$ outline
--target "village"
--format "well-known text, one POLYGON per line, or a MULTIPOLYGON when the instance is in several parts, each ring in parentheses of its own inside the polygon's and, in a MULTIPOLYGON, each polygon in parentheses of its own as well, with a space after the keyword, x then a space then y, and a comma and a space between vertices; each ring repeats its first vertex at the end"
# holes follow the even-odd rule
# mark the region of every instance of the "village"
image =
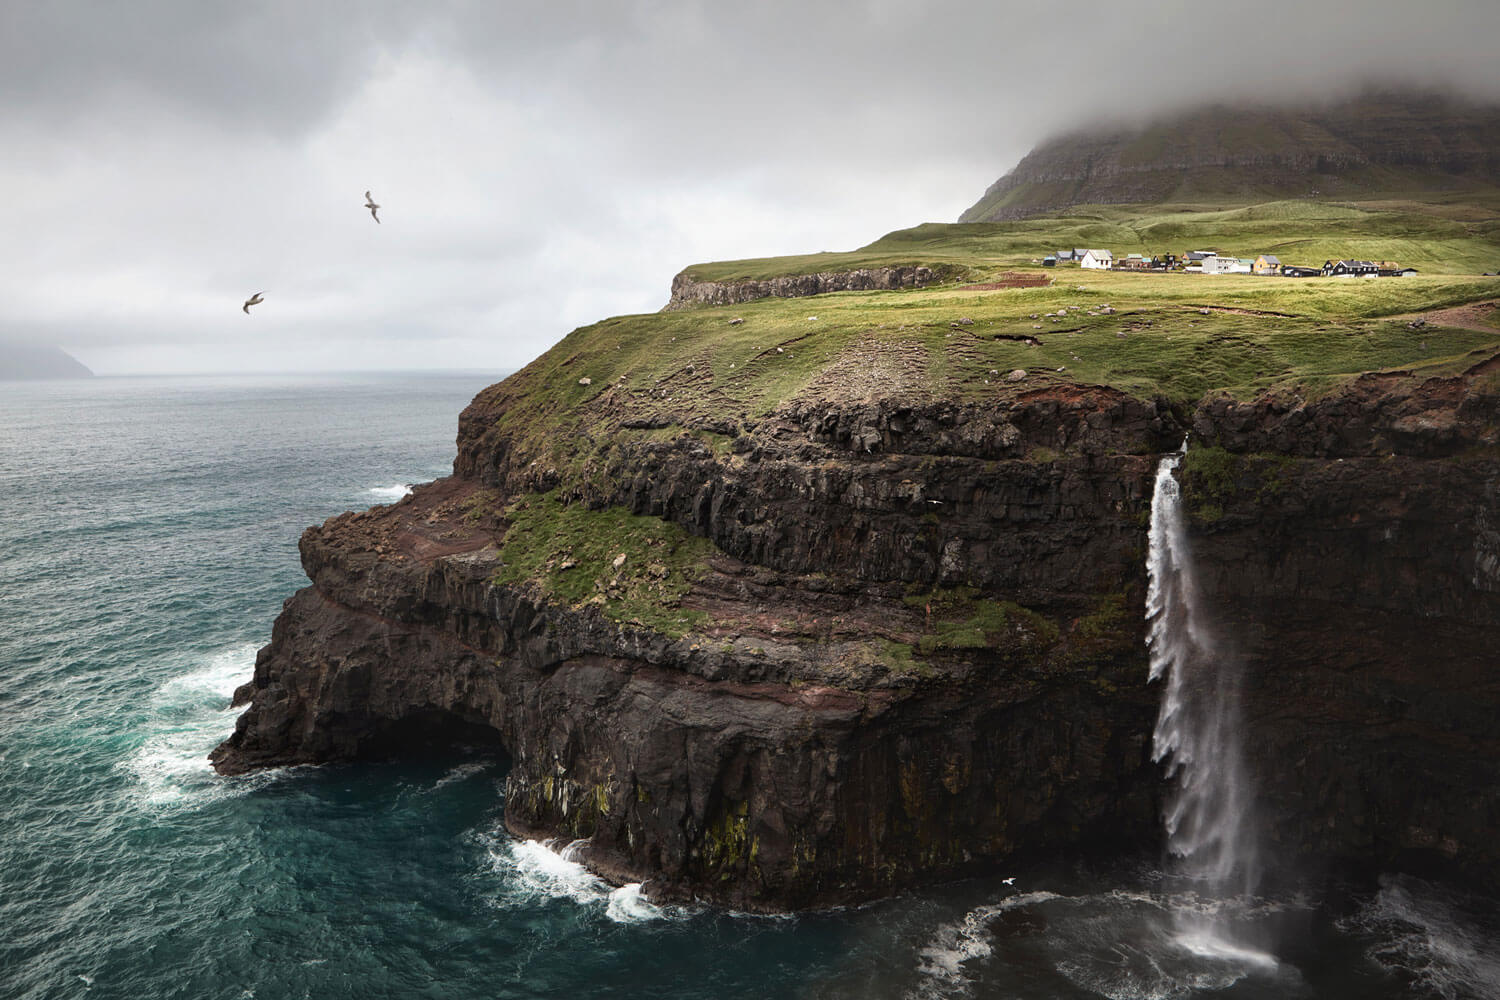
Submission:
POLYGON ((1250 258, 1223 255, 1215 250, 1193 250, 1179 254, 1168 253, 1147 257, 1136 252, 1117 259, 1108 249, 1069 249, 1056 251, 1039 261, 1045 268, 1074 263, 1085 269, 1151 272, 1175 272, 1199 274, 1246 274, 1270 277, 1399 277, 1417 274, 1417 270, 1391 261, 1378 262, 1347 259, 1325 261, 1321 267, 1283 264, 1274 254, 1263 254, 1250 258))

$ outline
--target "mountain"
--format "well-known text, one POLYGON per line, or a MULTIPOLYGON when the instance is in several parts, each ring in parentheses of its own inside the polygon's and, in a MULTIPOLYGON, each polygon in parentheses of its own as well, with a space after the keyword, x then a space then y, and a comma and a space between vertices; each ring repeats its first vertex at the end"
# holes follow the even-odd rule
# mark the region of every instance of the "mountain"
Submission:
POLYGON ((1191 203, 1305 198, 1366 200, 1450 191, 1500 193, 1500 108, 1437 95, 1368 94, 1336 104, 1301 108, 1210 106, 1135 127, 1092 129, 1056 138, 1034 149, 960 217, 960 223, 1020 219, 1084 204, 1191 203))
POLYGON ((0 381, 75 378, 92 378, 94 373, 60 348, 50 345, 38 345, 0 341, 0 381))

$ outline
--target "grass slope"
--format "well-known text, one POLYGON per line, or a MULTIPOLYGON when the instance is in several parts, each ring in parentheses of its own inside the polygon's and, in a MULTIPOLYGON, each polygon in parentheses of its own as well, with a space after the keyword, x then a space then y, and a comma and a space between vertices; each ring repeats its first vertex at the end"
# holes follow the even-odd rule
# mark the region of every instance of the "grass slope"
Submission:
POLYGON ((1428 273, 1459 274, 1500 270, 1500 196, 1454 201, 1446 198, 1386 200, 1358 204, 1300 200, 1232 205, 1079 206, 1055 216, 996 223, 926 224, 886 235, 867 246, 848 252, 696 264, 685 270, 699 281, 732 281, 913 263, 946 269, 968 280, 981 281, 987 274, 1030 265, 1058 248, 1089 247, 1111 249, 1119 258, 1129 253, 1153 254, 1207 248, 1242 257, 1273 252, 1286 263, 1316 266, 1331 258, 1392 260, 1428 273))

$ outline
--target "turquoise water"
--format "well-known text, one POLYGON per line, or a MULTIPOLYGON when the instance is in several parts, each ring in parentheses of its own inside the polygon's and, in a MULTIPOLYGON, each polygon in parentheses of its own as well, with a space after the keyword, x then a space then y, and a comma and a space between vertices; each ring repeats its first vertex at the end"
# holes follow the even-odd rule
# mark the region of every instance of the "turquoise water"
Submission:
POLYGON ((1240 902, 1236 918, 1269 941, 1280 962, 1270 969, 1186 954, 1170 940, 1171 909, 1202 902, 1139 859, 1033 864, 1013 872, 1017 882, 970 881, 856 910, 778 919, 649 906, 632 889, 604 886, 541 845, 514 842, 502 829, 504 761, 475 755, 393 764, 290 769, 228 780, 212 774, 204 757, 234 726, 228 695, 248 677, 282 601, 305 582, 295 551, 300 530, 337 512, 397 499, 404 485, 448 472, 458 412, 489 377, 456 375, 155 378, 0 385, 0 682, 0 998, 645 997, 1455 997, 1500 995, 1495 902, 1410 878, 1240 902))

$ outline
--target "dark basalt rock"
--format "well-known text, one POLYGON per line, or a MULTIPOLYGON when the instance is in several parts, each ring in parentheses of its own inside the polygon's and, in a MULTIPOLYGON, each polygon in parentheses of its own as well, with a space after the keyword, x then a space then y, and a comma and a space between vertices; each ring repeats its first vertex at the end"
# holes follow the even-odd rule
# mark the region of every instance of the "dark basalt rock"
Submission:
POLYGON ((1214 476, 1185 473, 1202 580, 1249 666, 1246 719, 1272 841, 1292 854, 1385 861, 1415 850, 1449 858, 1484 880, 1500 875, 1500 744, 1493 726, 1500 686, 1488 639, 1500 622, 1500 468, 1494 443, 1496 395, 1476 371, 1458 379, 1368 378, 1314 404, 1209 399, 1192 417, 1100 388, 1057 388, 989 407, 892 399, 838 405, 798 402, 755 424, 725 427, 734 447, 718 456, 695 439, 623 440, 583 474, 561 475, 494 428, 501 393, 482 393, 462 416, 456 472, 390 507, 341 516, 304 533, 300 550, 312 585, 289 600, 240 700, 251 706, 213 760, 220 772, 386 755, 403 740, 403 723, 490 735, 511 757, 505 821, 520 836, 587 838, 586 863, 609 878, 647 881, 647 894, 770 910, 848 902, 991 866, 1017 851, 1155 841, 1160 777, 1148 754, 1157 693, 1146 686, 1143 567, 1153 468, 1191 427, 1219 459, 1214 476), (507 499, 557 486, 571 502, 654 515, 713 541, 717 549, 681 603, 709 621, 678 640, 609 616, 600 601, 569 606, 531 586, 498 583, 507 499), (983 642, 935 643, 930 594, 944 590, 1025 605, 983 642), (913 659, 871 657, 871 637, 915 651, 913 659))
POLYGON ((667 311, 697 305, 729 305, 771 297, 794 298, 844 291, 862 291, 922 287, 938 280, 939 275, 927 266, 909 265, 790 275, 768 279, 733 281, 700 281, 688 270, 674 276, 667 311))

